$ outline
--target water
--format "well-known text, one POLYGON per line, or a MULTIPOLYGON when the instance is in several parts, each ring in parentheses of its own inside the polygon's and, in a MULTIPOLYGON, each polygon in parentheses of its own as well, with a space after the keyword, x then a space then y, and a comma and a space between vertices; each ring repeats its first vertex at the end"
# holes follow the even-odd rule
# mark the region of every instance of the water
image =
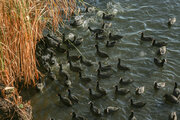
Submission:
MULTIPOLYGON (((171 111, 176 111, 180 118, 180 109, 179 105, 166 104, 162 96, 166 93, 172 93, 175 81, 179 83, 180 76, 180 50, 179 52, 180 44, 179 40, 180 32, 179 20, 180 18, 180 0, 160 0, 146 1, 142 0, 136 1, 124 0, 126 1, 110 0, 89 0, 88 2, 99 9, 101 11, 93 13, 83 13, 81 17, 83 25, 76 29, 69 26, 64 29, 60 28, 60 31, 67 34, 72 33, 84 38, 84 41, 82 45, 77 47, 86 58, 94 63, 94 67, 86 67, 78 62, 75 64, 80 66, 83 70, 82 74, 94 80, 87 84, 82 84, 78 77, 78 74, 70 71, 66 59, 66 55, 58 54, 57 52, 56 58, 58 62, 63 64, 63 68, 70 73, 72 84, 72 93, 78 96, 80 102, 72 107, 67 107, 60 103, 57 94, 59 91, 63 96, 67 94, 67 90, 63 85, 63 81, 54 81, 47 85, 43 93, 34 93, 31 98, 33 108, 34 120, 45 120, 51 117, 60 120, 67 120, 71 119, 70 113, 74 111, 79 115, 84 116, 90 120, 100 120, 91 114, 88 103, 89 101, 88 88, 95 90, 95 87, 97 79, 96 75, 97 65, 98 61, 102 61, 102 64, 111 64, 113 67, 113 75, 108 79, 104 79, 100 80, 100 86, 106 89, 109 94, 101 99, 93 101, 97 107, 103 111, 104 108, 108 106, 117 106, 121 108, 118 112, 111 115, 100 117, 106 120, 127 120, 131 110, 133 109, 138 120, 163 120, 168 119, 168 116, 171 111), (106 22, 112 22, 112 27, 106 29, 106 36, 110 31, 114 34, 119 34, 124 36, 123 40, 118 41, 115 47, 111 48, 106 48, 105 46, 106 40, 100 41, 95 40, 93 35, 87 29, 88 25, 94 28, 100 28, 103 21, 101 18, 102 11, 103 11, 115 14, 115 19, 106 22), (163 41, 168 43, 166 55, 161 58, 167 58, 167 62, 163 68, 159 68, 154 64, 153 59, 158 48, 151 46, 151 43, 147 42, 140 42, 140 32, 144 31, 145 35, 154 37, 157 41, 163 41), (130 89, 131 93, 125 96, 114 96, 114 87, 119 81, 120 77, 127 79, 132 79, 136 81, 130 85, 125 87, 130 89), (143 109, 135 109, 130 106, 130 97, 137 101, 144 101, 148 103, 143 109), (108 59, 100 59, 95 53, 95 44, 99 44, 100 49, 106 52, 111 57, 108 59), (131 71, 129 72, 118 72, 116 67, 118 58, 122 58, 122 64, 130 67, 131 71), (166 87, 156 92, 153 88, 154 81, 162 82, 166 82, 166 87), (136 87, 145 85, 145 93, 140 96, 136 96, 134 93, 136 87), (177 21, 170 29, 167 26, 167 22, 169 17, 176 17, 177 21)), ((51 67, 59 80, 58 72, 59 68, 57 64, 51 67)), ((76 55, 80 54, 75 50, 70 51, 70 55, 76 55)))

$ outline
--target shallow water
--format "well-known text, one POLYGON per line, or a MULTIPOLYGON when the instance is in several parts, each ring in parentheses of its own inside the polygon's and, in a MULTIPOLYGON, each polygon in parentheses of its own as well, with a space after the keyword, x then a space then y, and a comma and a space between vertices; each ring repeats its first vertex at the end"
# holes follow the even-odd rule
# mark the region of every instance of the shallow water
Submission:
MULTIPOLYGON (((126 1, 112 0, 88 0, 89 3, 101 10, 100 12, 90 13, 82 13, 83 26, 78 28, 72 28, 68 26, 65 28, 60 28, 60 31, 67 34, 71 33, 83 37, 84 41, 82 45, 78 47, 83 56, 94 63, 94 67, 86 67, 78 62, 73 64, 80 65, 83 70, 82 74, 91 78, 93 81, 87 84, 83 84, 79 79, 78 74, 70 71, 67 63, 66 56, 58 53, 56 55, 57 62, 63 64, 63 68, 70 73, 72 84, 72 93, 78 96, 80 102, 72 107, 67 107, 60 103, 57 94, 59 91, 63 95, 67 95, 67 90, 63 85, 63 81, 53 81, 46 85, 46 87, 42 93, 35 93, 31 99, 33 108, 34 120, 46 120, 52 117, 59 120, 68 120, 72 118, 70 114, 73 110, 79 115, 84 116, 90 120, 99 119, 91 114, 88 103, 89 101, 88 88, 95 90, 96 80, 97 82, 96 71, 98 61, 102 61, 102 64, 109 64, 113 66, 113 75, 108 79, 100 79, 100 86, 105 88, 109 94, 101 99, 99 99, 94 101, 95 105, 103 111, 104 108, 108 106, 117 106, 121 108, 118 112, 111 115, 100 117, 106 120, 127 120, 131 110, 133 109, 138 120, 164 120, 168 119, 168 116, 171 111, 176 111, 180 118, 180 105, 174 105, 165 103, 163 97, 164 93, 172 93, 175 81, 180 84, 180 67, 179 69, 180 61, 180 31, 179 21, 180 17, 180 0, 160 0, 146 1, 142 0, 136 1, 124 0, 126 1), (102 11, 108 12, 116 14, 113 20, 104 22, 111 22, 113 27, 106 29, 107 36, 110 31, 114 34, 119 34, 124 36, 124 38, 117 42, 116 46, 112 48, 106 48, 105 46, 106 40, 101 41, 95 40, 94 35, 87 30, 87 25, 92 26, 92 28, 100 28, 103 21, 101 18, 102 11), (150 42, 140 42, 140 32, 144 31, 145 35, 154 37, 157 41, 163 41, 168 43, 166 55, 162 56, 162 58, 166 58, 167 62, 163 68, 159 68, 154 64, 153 59, 157 50, 157 47, 152 47, 150 42), (125 96, 114 96, 114 87, 119 81, 120 77, 127 79, 132 79, 135 81, 131 84, 123 87, 131 89, 131 93, 125 96), (143 109, 135 109, 130 106, 130 97, 138 101, 144 101, 148 103, 143 109), (111 57, 107 59, 100 59, 95 53, 95 44, 99 44, 100 49, 106 52, 111 57), (116 67, 118 58, 122 58, 122 63, 132 69, 128 72, 117 71, 116 67), (158 91, 153 90, 153 85, 154 81, 162 82, 166 82, 166 87, 158 91), (145 85, 145 93, 140 96, 136 96, 134 93, 136 87, 145 85), (168 28, 167 23, 169 17, 176 17, 177 21, 171 28, 168 28)), ((57 64, 51 67, 59 80, 58 72, 59 68, 57 64)), ((71 50, 69 55, 78 55, 77 50, 71 50)))

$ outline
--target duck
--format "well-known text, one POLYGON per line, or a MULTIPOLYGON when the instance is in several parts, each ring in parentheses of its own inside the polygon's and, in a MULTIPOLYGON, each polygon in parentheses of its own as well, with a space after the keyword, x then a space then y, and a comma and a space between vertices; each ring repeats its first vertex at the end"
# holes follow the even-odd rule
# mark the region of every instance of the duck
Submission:
POLYGON ((88 120, 82 116, 77 116, 75 112, 72 112, 72 120, 88 120))
POLYGON ((104 29, 108 28, 112 26, 112 23, 104 23, 104 21, 101 28, 104 29))
POLYGON ((70 26, 75 27, 76 27, 80 26, 76 20, 74 20, 71 24, 70 22, 70 26))
POLYGON ((81 72, 83 70, 79 67, 75 66, 72 65, 71 61, 68 61, 68 62, 70 65, 70 70, 74 72, 81 72))
POLYGON ((89 30, 94 33, 101 34, 105 31, 102 29, 91 29, 89 26, 88 28, 89 30))
POLYGON ((50 65, 54 65, 56 63, 56 59, 54 57, 54 52, 52 52, 50 53, 50 57, 49 61, 50 65))
POLYGON ((104 109, 104 113, 107 114, 111 114, 118 111, 119 109, 119 107, 109 106, 108 107, 104 109))
POLYGON ((117 68, 120 70, 126 71, 130 70, 128 67, 124 66, 121 65, 121 60, 122 59, 118 58, 118 61, 117 68))
POLYGON ((66 41, 65 34, 64 32, 62 35, 62 42, 67 45, 69 42, 67 39, 66 41))
POLYGON ((59 75, 64 78, 67 76, 69 77, 69 74, 65 71, 62 69, 62 64, 59 64, 59 68, 60 66, 59 71, 59 75))
POLYGON ((56 75, 52 72, 50 66, 48 69, 48 78, 52 80, 57 80, 56 75))
POLYGON ((156 66, 161 67, 163 67, 165 62, 166 62, 166 59, 160 60, 159 60, 156 58, 154 58, 154 62, 156 66))
POLYGON ((79 60, 80 60, 80 56, 71 56, 69 55, 69 51, 67 49, 67 59, 71 61, 75 62, 79 60))
POLYGON ((82 77, 82 73, 80 71, 79 73, 79 77, 81 81, 88 82, 92 81, 90 78, 86 77, 82 77))
POLYGON ((72 43, 76 46, 82 45, 80 44, 82 43, 84 39, 82 38, 76 38, 76 36, 74 36, 74 39, 72 43))
POLYGON ((143 86, 139 87, 137 87, 135 91, 136 96, 137 95, 140 95, 144 93, 144 91, 145 87, 143 86))
POLYGON ((120 77, 120 79, 119 84, 122 85, 128 85, 132 83, 133 82, 135 81, 131 79, 125 80, 124 79, 120 77))
POLYGON ((180 98, 180 89, 176 86, 178 86, 176 81, 175 83, 173 93, 174 96, 178 98, 180 98))
POLYGON ((98 78, 107 79, 105 78, 110 78, 112 74, 111 73, 101 74, 100 69, 98 69, 97 72, 97 76, 98 78))
POLYGON ((106 47, 114 47, 116 43, 115 41, 111 42, 107 41, 106 43, 106 47))
POLYGON ((112 40, 118 40, 123 38, 123 36, 119 35, 112 35, 112 33, 109 33, 109 39, 112 40))
POLYGON ((157 55, 162 55, 166 54, 166 46, 163 46, 159 48, 157 52, 157 55))
POLYGON ((158 90, 159 89, 165 87, 165 82, 156 82, 155 80, 154 85, 154 89, 158 90))
POLYGON ((104 95, 96 93, 92 93, 92 89, 90 87, 89 89, 89 95, 90 99, 91 99, 93 100, 98 99, 100 98, 104 95))
POLYGON ((169 18, 168 25, 169 27, 175 23, 176 22, 176 18, 175 17, 173 18, 169 18))
POLYGON ((72 83, 70 79, 69 81, 69 77, 67 75, 66 78, 64 82, 64 85, 67 87, 71 87, 72 83))
POLYGON ((101 51, 99 51, 99 46, 96 44, 95 46, 97 51, 96 52, 99 57, 104 58, 108 58, 109 56, 105 53, 101 51))
POLYGON ((129 91, 131 90, 124 88, 122 88, 118 89, 118 85, 115 85, 115 94, 120 95, 125 95, 131 92, 129 91))
POLYGON ((132 99, 130 100, 131 102, 131 106, 137 108, 141 108, 145 106, 146 104, 146 103, 141 101, 135 102, 134 103, 132 99))
POLYGON ((107 15, 104 13, 103 14, 102 19, 106 20, 110 20, 115 16, 111 14, 107 15))
POLYGON ((89 102, 90 106, 90 110, 93 114, 97 116, 101 116, 101 112, 100 109, 99 109, 96 107, 95 107, 93 102, 91 101, 89 102))
POLYGON ((152 42, 152 46, 163 47, 163 46, 167 46, 167 43, 163 42, 156 42, 156 40, 153 40, 152 42))
POLYGON ((45 86, 45 84, 46 83, 42 82, 41 77, 40 77, 37 84, 37 89, 43 93, 43 90, 45 86))
POLYGON ((165 101, 172 103, 177 104, 180 102, 178 99, 178 98, 171 94, 166 94, 163 96, 165 99, 165 101))
POLYGON ((70 99, 66 97, 62 97, 60 93, 58 93, 59 98, 60 96, 60 101, 65 105, 71 107, 73 105, 70 99))
POLYGON ((142 31, 141 36, 141 40, 144 41, 153 41, 154 39, 155 38, 149 37, 144 37, 144 33, 142 31))
POLYGON ((92 62, 85 60, 87 61, 83 60, 83 58, 84 57, 80 56, 80 63, 81 63, 88 67, 93 66, 92 62))
POLYGON ((65 53, 66 51, 66 49, 62 48, 60 43, 58 43, 56 50, 61 53, 65 53))
POLYGON ((134 117, 134 112, 132 110, 131 113, 128 119, 129 120, 137 120, 135 116, 134 117))
POLYGON ((110 65, 102 66, 101 62, 100 61, 98 62, 99 68, 97 68, 101 71, 105 71, 112 70, 112 66, 110 65))
POLYGON ((95 12, 96 11, 95 7, 87 7, 85 10, 85 12, 95 12))
POLYGON ((177 117, 177 116, 176 112, 171 112, 169 115, 169 119, 167 120, 178 120, 177 117))
POLYGON ((95 38, 97 40, 102 40, 106 39, 106 36, 104 35, 99 36, 99 34, 98 33, 94 34, 96 35, 95 38))
POLYGON ((77 96, 71 94, 71 90, 69 89, 68 89, 68 98, 73 102, 74 102, 78 103, 79 102, 79 98, 78 100, 77 96))
POLYGON ((103 95, 106 95, 107 93, 105 89, 99 86, 99 80, 98 82, 97 80, 96 91, 103 95))

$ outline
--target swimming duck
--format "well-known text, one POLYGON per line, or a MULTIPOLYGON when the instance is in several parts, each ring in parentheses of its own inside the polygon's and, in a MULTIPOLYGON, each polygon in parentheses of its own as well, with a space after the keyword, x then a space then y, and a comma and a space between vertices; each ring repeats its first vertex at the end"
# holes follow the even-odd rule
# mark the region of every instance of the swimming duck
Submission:
POLYGON ((99 57, 104 58, 108 58, 109 56, 105 53, 101 51, 99 51, 99 48, 97 44, 95 46, 97 51, 98 52, 96 52, 99 57))
POLYGON ((118 111, 120 109, 118 107, 108 106, 108 107, 104 109, 104 113, 107 114, 111 114, 118 111))
POLYGON ((112 23, 104 23, 104 21, 101 28, 104 29, 108 28, 112 26, 112 23))
POLYGON ((72 112, 72 120, 88 120, 82 116, 77 116, 75 112, 72 112))
POLYGON ((125 95, 129 93, 131 91, 129 89, 123 88, 118 89, 118 86, 116 84, 115 89, 115 94, 120 95, 125 95))
POLYGON ((62 35, 62 42, 67 45, 69 43, 67 39, 66 41, 65 34, 64 32, 62 35))
POLYGON ((177 82, 175 82, 174 90, 173 91, 173 95, 177 97, 178 98, 180 98, 180 90, 177 86, 177 82))
POLYGON ((175 23, 176 22, 176 18, 175 17, 173 18, 169 18, 168 25, 169 27, 175 23))
POLYGON ((70 70, 74 72, 81 72, 83 70, 79 67, 75 66, 72 65, 71 61, 68 61, 68 62, 70 65, 70 70))
POLYGON ((102 94, 102 95, 106 95, 107 93, 105 89, 99 86, 99 82, 97 80, 96 91, 98 92, 102 94))
POLYGON ((171 112, 169 115, 169 119, 167 120, 178 120, 177 117, 177 116, 176 112, 171 112))
POLYGON ((137 95, 140 95, 144 93, 144 91, 145 87, 143 86, 139 87, 137 87, 135 91, 136 96, 137 95))
POLYGON ((58 93, 59 98, 60 96, 60 100, 64 105, 68 106, 72 106, 72 103, 70 99, 66 97, 62 97, 60 93, 58 93))
POLYGON ((162 55, 166 54, 166 46, 163 46, 159 48, 157 52, 157 55, 162 55))
POLYGON ((100 109, 99 109, 96 107, 95 107, 93 102, 91 101, 89 102, 90 106, 90 110, 94 115, 101 116, 101 114, 100 109))
POLYGON ((179 102, 178 97, 177 99, 174 95, 170 94, 166 94, 162 97, 166 97, 165 98, 166 101, 171 103, 178 104, 180 101, 179 102))
POLYGON ((123 38, 123 36, 119 35, 112 35, 112 33, 109 33, 109 39, 112 40, 118 40, 123 38))
POLYGON ((159 89, 165 87, 165 82, 156 82, 155 80, 154 85, 154 89, 159 89))
POLYGON ((102 94, 92 93, 92 89, 90 87, 89 90, 89 95, 90 99, 94 100, 97 99, 101 98, 103 95, 102 94))
POLYGON ((52 72, 50 66, 48 69, 48 78, 52 80, 57 80, 56 75, 52 72))
POLYGON ((131 106, 137 108, 141 108, 145 106, 146 104, 146 103, 141 101, 137 102, 133 102, 132 98, 131 101, 131 106))
POLYGON ((64 78, 64 77, 68 76, 69 78, 69 74, 65 71, 62 69, 62 64, 59 64, 59 68, 60 66, 59 71, 59 75, 64 78))
POLYGON ((82 73, 80 71, 79 73, 79 77, 81 81, 88 82, 92 81, 90 78, 86 77, 82 77, 82 73))
POLYGON ((102 19, 106 20, 110 20, 115 16, 111 14, 107 15, 104 13, 103 14, 102 19))
POLYGON ((84 64, 84 65, 89 67, 93 65, 91 62, 86 60, 87 61, 83 60, 83 58, 84 57, 80 56, 80 63, 84 64))
POLYGON ((101 71, 107 71, 112 69, 112 66, 110 65, 102 66, 100 61, 98 62, 99 68, 97 68, 101 71))
POLYGON ((71 94, 71 90, 69 88, 68 91, 68 98, 73 102, 74 102, 78 103, 79 100, 78 99, 76 96, 71 94))
POLYGON ((134 117, 134 112, 132 110, 131 113, 128 119, 129 120, 137 120, 135 116, 134 117))
POLYGON ((74 20, 71 24, 70 22, 70 26, 75 27, 76 27, 80 26, 76 20, 74 20))
POLYGON ((132 83, 133 82, 135 81, 131 79, 125 80, 124 81, 121 77, 119 83, 121 85, 128 85, 132 83))
POLYGON ((141 36, 141 40, 144 41, 152 41, 155 40, 151 37, 144 37, 144 33, 142 31, 141 36))
POLYGON ((56 59, 54 57, 54 52, 52 52, 50 53, 50 57, 49 61, 50 65, 54 65, 56 61, 56 59))
POLYGON ((94 33, 101 34, 105 31, 102 29, 91 29, 89 26, 88 28, 89 30, 94 33))
POLYGON ((168 44, 164 42, 156 42, 156 40, 153 40, 152 42, 152 46, 163 47, 161 46, 166 46, 168 44))
POLYGON ((156 66, 157 65, 159 67, 163 67, 165 62, 166 62, 166 59, 160 60, 159 60, 156 58, 154 58, 154 62, 156 66))
POLYGON ((61 53, 65 53, 66 51, 66 49, 65 49, 60 46, 61 45, 60 42, 57 46, 56 50, 61 53))
POLYGON ((83 42, 83 38, 76 38, 76 36, 74 36, 74 39, 72 43, 76 46, 82 45, 80 44, 83 42))
POLYGON ((67 87, 71 87, 72 83, 70 79, 69 81, 69 77, 67 75, 66 78, 64 82, 64 85, 67 87))
POLYGON ((98 33, 94 34, 97 36, 95 36, 96 40, 102 40, 106 39, 106 36, 102 35, 100 37, 98 33))
POLYGON ((121 65, 121 60, 122 59, 118 58, 118 61, 117 68, 120 70, 126 71, 130 70, 128 67, 124 66, 121 65))
POLYGON ((111 42, 107 41, 106 46, 107 47, 114 47, 116 43, 115 41, 111 42))
POLYGON ((97 72, 98 70, 97 75, 98 78, 107 79, 105 78, 110 78, 110 77, 112 74, 111 73, 101 74, 99 69, 98 68, 97 72))
POLYGON ((69 55, 69 51, 67 49, 67 59, 74 62, 78 61, 80 58, 80 56, 71 56, 69 55))

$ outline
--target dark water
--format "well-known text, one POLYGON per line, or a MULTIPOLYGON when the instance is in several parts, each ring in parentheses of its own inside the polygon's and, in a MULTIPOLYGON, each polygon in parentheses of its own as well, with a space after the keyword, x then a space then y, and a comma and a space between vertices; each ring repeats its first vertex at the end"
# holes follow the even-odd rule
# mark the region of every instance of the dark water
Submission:
MULTIPOLYGON (((63 64, 63 68, 70 73, 72 84, 72 93, 78 96, 80 102, 72 107, 67 107, 60 103, 57 94, 59 91, 63 95, 67 95, 67 91, 63 85, 63 81, 54 81, 47 85, 43 92, 34 94, 31 100, 32 102, 34 118, 36 120, 46 120, 52 117, 59 120, 70 120, 71 118, 70 112, 74 111, 78 114, 87 117, 89 120, 100 119, 93 116, 90 111, 88 103, 89 101, 88 88, 95 90, 96 80, 97 82, 96 71, 98 61, 102 61, 103 64, 111 64, 114 68, 112 76, 108 79, 104 79, 100 80, 100 85, 106 89, 109 94, 101 99, 99 99, 94 101, 95 105, 103 111, 104 108, 108 106, 117 106, 121 108, 116 114, 100 117, 106 120, 127 120, 131 110, 133 109, 138 120, 164 120, 168 119, 168 116, 171 111, 176 111, 180 118, 180 105, 165 104, 163 97, 164 93, 172 93, 175 81, 180 84, 180 42, 180 28, 179 24, 180 14, 180 0, 134 0, 136 1, 128 0, 121 1, 115 0, 89 0, 88 2, 101 10, 101 11, 93 13, 82 14, 83 26, 76 29, 68 26, 64 29, 60 28, 60 31, 67 34, 72 33, 84 38, 84 42, 78 48, 82 55, 93 62, 95 66, 88 68, 78 62, 73 64, 79 65, 83 70, 82 74, 91 78, 93 81, 85 85, 80 81, 77 73, 74 73, 69 70, 69 65, 67 64, 66 55, 58 54, 57 52, 56 58, 58 62, 63 64), (97 28, 101 27, 103 20, 101 19, 102 11, 103 11, 115 14, 115 19, 106 22, 112 22, 112 26, 106 30, 107 36, 110 31, 114 34, 119 34, 124 36, 123 40, 118 41, 115 47, 111 48, 106 48, 105 46, 106 40, 97 42, 87 28, 88 25, 97 28), (151 46, 151 43, 147 42, 140 42, 140 32, 144 31, 145 35, 154 37, 157 41, 163 41, 168 43, 166 55, 162 56, 162 58, 166 58, 167 62, 163 68, 159 68, 154 64, 153 59, 158 48, 151 46), (114 87, 119 81, 120 77, 127 79, 132 79, 135 81, 130 85, 125 87, 130 89, 131 93, 125 96, 121 96, 115 97, 114 92, 114 87), (138 101, 144 101, 148 103, 143 109, 135 109, 130 106, 130 97, 138 101), (95 53, 95 44, 99 44, 100 50, 107 52, 110 57, 109 59, 100 59, 95 53), (129 67, 132 71, 126 72, 117 71, 116 67, 118 58, 122 58, 122 63, 129 67), (166 87, 158 91, 153 90, 153 85, 154 81, 162 82, 166 82, 166 87), (145 93, 140 96, 136 96, 134 93, 136 87, 145 85, 145 93), (177 21, 169 30, 167 22, 170 17, 176 17, 177 21)), ((51 67, 58 78, 58 72, 59 68, 57 64, 51 67)), ((70 55, 77 55, 80 53, 76 50, 70 51, 70 55)))

